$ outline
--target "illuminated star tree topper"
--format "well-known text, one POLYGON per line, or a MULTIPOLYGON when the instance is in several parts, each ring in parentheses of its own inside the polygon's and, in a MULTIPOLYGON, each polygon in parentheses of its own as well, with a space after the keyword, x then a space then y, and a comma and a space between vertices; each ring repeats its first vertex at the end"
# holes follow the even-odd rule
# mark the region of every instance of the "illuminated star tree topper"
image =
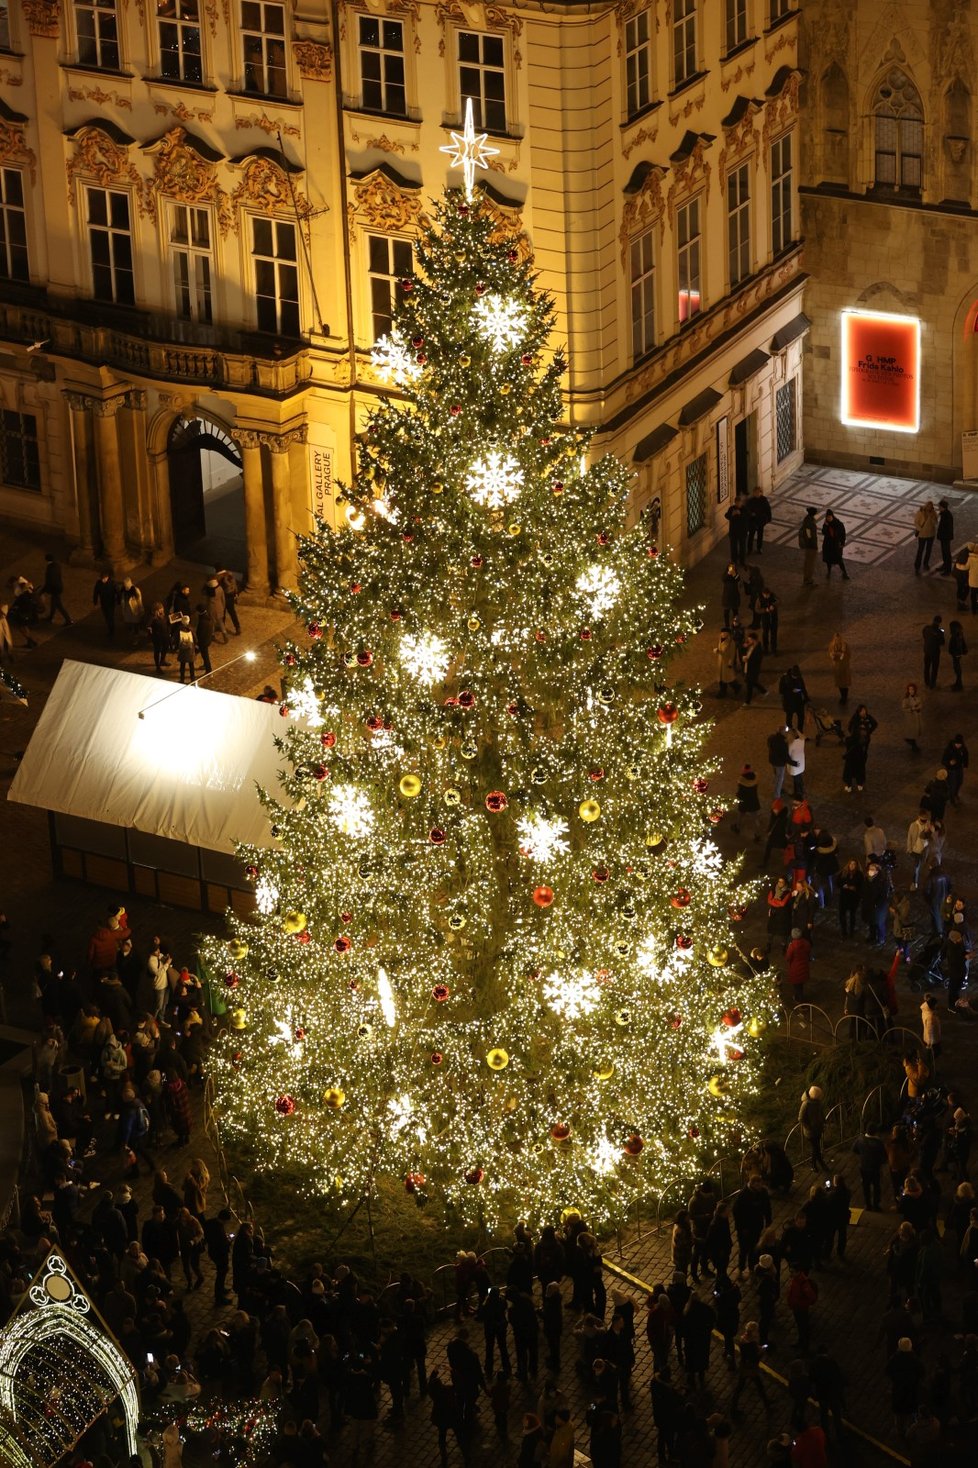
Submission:
POLYGON ((443 146, 438 150, 451 156, 451 167, 463 169, 465 199, 473 200, 476 168, 488 169, 488 159, 499 154, 499 149, 487 144, 488 133, 475 134, 472 99, 467 97, 463 130, 461 134, 454 131, 450 133, 451 143, 443 146))

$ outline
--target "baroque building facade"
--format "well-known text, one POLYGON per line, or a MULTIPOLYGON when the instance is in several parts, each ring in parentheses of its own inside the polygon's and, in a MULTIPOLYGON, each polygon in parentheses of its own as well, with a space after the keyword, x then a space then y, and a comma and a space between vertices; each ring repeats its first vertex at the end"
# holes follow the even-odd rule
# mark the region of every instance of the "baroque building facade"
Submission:
POLYGON ((949 481, 961 474, 963 461, 972 477, 978 470, 963 442, 978 426, 978 248, 974 86, 978 20, 970 0, 920 0, 890 4, 871 0, 807 0, 802 17, 802 221, 810 279, 805 302, 813 323, 806 349, 805 429, 811 456, 839 465, 949 481), (872 315, 894 318, 904 341, 875 360, 872 315), (864 353, 846 344, 852 317, 870 316, 864 353), (896 397, 911 374, 920 403, 915 417, 909 390, 905 422, 896 397), (877 405, 867 414, 847 411, 852 385, 877 405))
POLYGON ((479 183, 504 232, 526 229, 568 353, 566 418, 597 430, 596 451, 613 450, 635 465, 635 513, 646 512, 685 561, 697 560, 727 528, 722 514, 735 491, 774 485, 800 461, 804 282, 798 202, 798 16, 785 0, 620 0, 618 4, 499 5, 482 0, 204 0, 144 0, 0 0, 0 515, 11 522, 64 531, 84 556, 115 566, 192 553, 207 521, 199 462, 203 448, 240 468, 247 584, 258 595, 295 581, 295 534, 341 513, 336 486, 351 474, 354 434, 380 391, 369 349, 387 329, 427 198, 460 179, 441 150, 471 99, 477 126, 499 151, 479 183))

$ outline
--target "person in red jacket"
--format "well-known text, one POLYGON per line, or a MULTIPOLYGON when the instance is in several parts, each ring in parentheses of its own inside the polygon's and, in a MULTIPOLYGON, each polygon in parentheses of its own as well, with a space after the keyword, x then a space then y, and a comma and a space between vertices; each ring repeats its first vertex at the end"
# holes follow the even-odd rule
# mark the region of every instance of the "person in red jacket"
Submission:
POLYGON ((810 969, 812 946, 810 941, 799 928, 792 928, 791 937, 785 953, 788 981, 791 985, 794 1003, 798 1004, 804 1002, 805 985, 810 978, 810 969))
POLYGON ((812 1422, 808 1422, 797 1435, 792 1446, 790 1460, 794 1468, 828 1468, 828 1462, 825 1433, 820 1426, 812 1422))

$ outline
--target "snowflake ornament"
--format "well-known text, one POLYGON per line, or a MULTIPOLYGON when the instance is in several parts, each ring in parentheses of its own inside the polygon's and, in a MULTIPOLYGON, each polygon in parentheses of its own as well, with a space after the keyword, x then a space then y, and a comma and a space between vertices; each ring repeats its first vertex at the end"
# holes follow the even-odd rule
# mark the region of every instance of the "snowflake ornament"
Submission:
POLYGON ((417 681, 432 684, 443 681, 448 671, 450 660, 446 643, 435 634, 406 634, 400 641, 400 660, 406 672, 417 681))
POLYGON ((568 823, 561 817, 548 818, 537 812, 521 817, 518 823, 519 847, 522 854, 536 862, 547 863, 569 851, 569 842, 565 839, 569 831, 568 823))
POLYGON ((495 350, 499 352, 513 349, 521 343, 525 329, 527 314, 523 306, 517 301, 490 294, 478 299, 474 308, 475 323, 481 335, 487 339, 495 350))
POLYGON ((366 837, 373 828, 375 818, 367 795, 352 784, 343 784, 332 788, 329 800, 329 814, 337 828, 342 834, 356 838, 366 837))
POLYGON ((597 981, 589 975, 581 973, 567 977, 552 972, 543 982, 543 996, 553 1010, 564 1018, 573 1021, 590 1014, 597 1008, 601 991, 597 981))
POLYGON ((280 896, 279 889, 267 876, 261 876, 255 884, 254 895, 256 907, 261 914, 267 916, 274 912, 278 906, 280 896))
POLYGON ((524 479, 523 470, 512 455, 493 448, 471 465, 466 481, 466 487, 476 503, 490 509, 499 509, 517 499, 522 491, 524 479))
POLYGON ((394 327, 389 334, 379 338, 372 349, 371 358, 373 366, 383 381, 402 387, 416 381, 422 370, 407 342, 403 338, 398 328, 394 327))
POLYGON ((613 609, 619 597, 621 586, 618 576, 609 567, 591 566, 576 581, 576 590, 587 600, 592 616, 597 620, 613 609))
POLYGON ((295 717, 304 719, 309 728, 319 728, 325 721, 321 703, 313 685, 311 678, 307 676, 302 686, 290 689, 286 698, 287 706, 295 717))

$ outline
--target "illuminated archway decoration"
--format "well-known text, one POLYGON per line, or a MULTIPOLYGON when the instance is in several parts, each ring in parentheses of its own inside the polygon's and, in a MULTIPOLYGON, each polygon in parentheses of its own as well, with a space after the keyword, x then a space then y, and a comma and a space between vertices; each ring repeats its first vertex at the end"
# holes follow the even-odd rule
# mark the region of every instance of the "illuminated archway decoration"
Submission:
POLYGON ((51 1251, 7 1326, 0 1333, 0 1459, 19 1468, 53 1468, 113 1403, 117 1400, 123 1412, 129 1455, 135 1455, 139 1404, 136 1373, 60 1254, 51 1251))

